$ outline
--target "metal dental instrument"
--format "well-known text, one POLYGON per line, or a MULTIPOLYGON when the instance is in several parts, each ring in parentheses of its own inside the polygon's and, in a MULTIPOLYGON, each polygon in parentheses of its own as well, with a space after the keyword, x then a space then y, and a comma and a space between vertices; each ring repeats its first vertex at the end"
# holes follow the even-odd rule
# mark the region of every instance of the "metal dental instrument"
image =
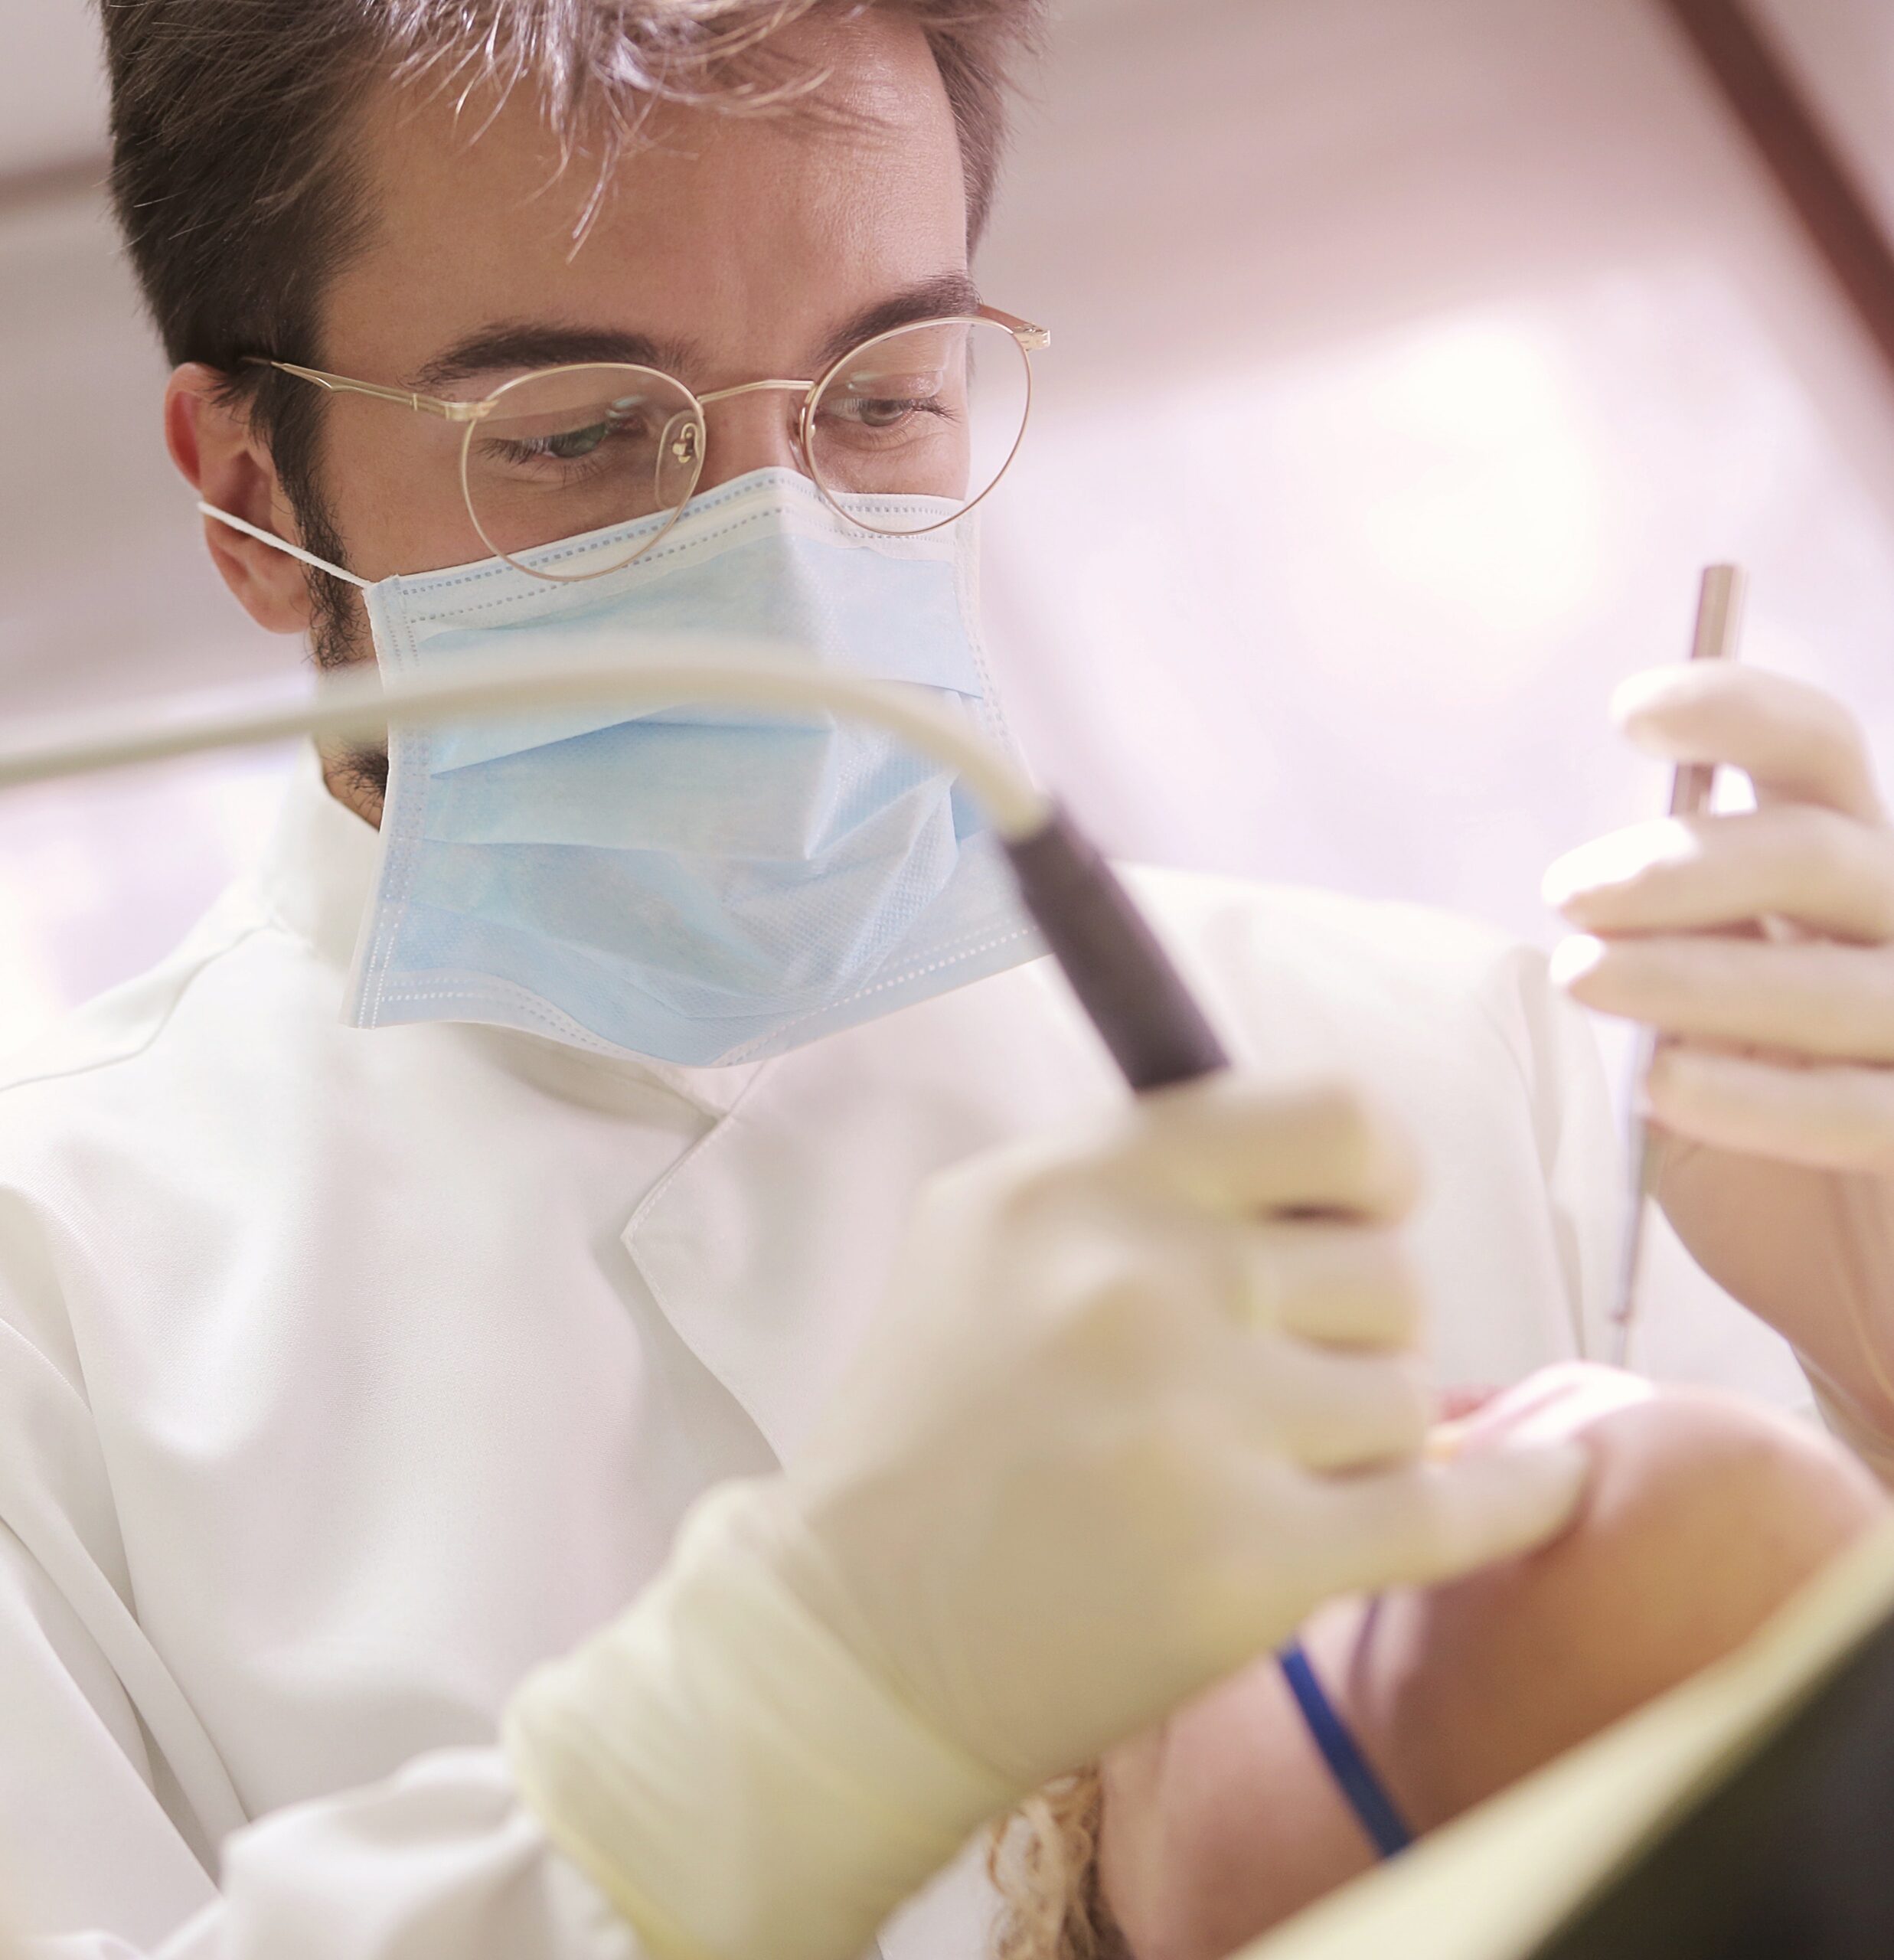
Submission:
MULTIPOLYGON (((1612 1316, 1611 1363, 1617 1367, 1627 1366, 1637 1314, 1637 1286, 1648 1214, 1662 1170, 1664 1144, 1640 1109, 1647 1080, 1661 1041, 1654 1031, 1647 1030, 1638 1037, 1630 1084, 1630 1181, 1618 1287, 1612 1316)), ((1737 566, 1718 564, 1703 571, 1690 658, 1693 661, 1734 658, 1737 650, 1745 585, 1744 573, 1737 566)), ((1672 818, 1700 815, 1709 807, 1716 772, 1714 764, 1680 764, 1674 771, 1668 814, 1672 818)))

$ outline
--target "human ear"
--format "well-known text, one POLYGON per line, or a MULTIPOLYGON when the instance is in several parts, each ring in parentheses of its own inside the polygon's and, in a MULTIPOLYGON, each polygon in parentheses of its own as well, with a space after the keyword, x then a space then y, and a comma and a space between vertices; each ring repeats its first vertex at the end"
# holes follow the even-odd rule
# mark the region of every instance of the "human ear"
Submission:
MULTIPOLYGON (((193 363, 178 367, 170 379, 165 403, 165 433, 172 460, 204 501, 271 533, 298 542, 293 513, 268 449, 253 428, 246 407, 225 397, 226 377, 205 364, 193 363)), ((227 586, 256 624, 274 633, 301 633, 310 626, 311 606, 306 574, 299 563, 286 554, 207 517, 204 521, 206 546, 227 586)))

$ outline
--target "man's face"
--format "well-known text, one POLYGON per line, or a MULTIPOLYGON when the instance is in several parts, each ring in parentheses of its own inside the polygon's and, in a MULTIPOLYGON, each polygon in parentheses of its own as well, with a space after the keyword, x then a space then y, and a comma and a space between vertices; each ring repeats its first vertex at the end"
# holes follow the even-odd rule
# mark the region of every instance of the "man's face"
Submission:
MULTIPOLYGON (((576 244, 596 176, 582 158, 561 175, 557 147, 524 96, 508 102, 483 129, 477 102, 456 113, 452 89, 428 100, 390 95, 367 128, 373 228, 325 296, 320 360, 335 372, 424 393, 476 400, 527 369, 573 361, 632 360, 665 368, 700 394, 765 377, 814 378, 862 332, 892 324, 904 303, 914 318, 966 308, 965 194, 954 122, 930 50, 913 24, 874 10, 846 24, 818 15, 782 38, 785 55, 833 72, 821 100, 847 113, 822 120, 693 111, 666 113, 652 125, 658 146, 632 153, 615 174, 596 219, 576 244)), ((398 406, 340 395, 327 399, 316 481, 348 566, 369 580, 466 562, 490 555, 469 518, 457 477, 459 429, 398 406)), ((700 491, 760 467, 795 466, 795 395, 766 390, 711 406, 700 491)), ((365 658, 370 650, 359 616, 330 629, 328 657, 365 658)))

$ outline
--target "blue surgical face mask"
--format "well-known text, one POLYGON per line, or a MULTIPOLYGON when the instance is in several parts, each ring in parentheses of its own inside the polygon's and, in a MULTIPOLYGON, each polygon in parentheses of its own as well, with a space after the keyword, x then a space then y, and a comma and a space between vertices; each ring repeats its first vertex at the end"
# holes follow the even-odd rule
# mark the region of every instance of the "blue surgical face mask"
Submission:
MULTIPOLYGON (((1039 952, 996 843, 949 771, 873 726, 686 705, 627 716, 622 707, 555 711, 394 733, 375 889, 356 956, 346 1018, 361 1027, 439 1019, 499 1024, 593 1050, 701 1065, 764 1057, 1018 964, 1039 952)), ((635 562, 593 579, 551 583, 501 560, 377 582, 365 599, 383 669, 401 675, 498 654, 575 659, 652 638, 675 658, 681 635, 769 640, 798 664, 927 688, 1008 747, 978 632, 970 518, 919 535, 883 536, 849 525, 794 471, 758 471, 692 500, 670 531, 635 562)), ((655 518, 527 554, 526 563, 569 573, 663 528, 655 518)))

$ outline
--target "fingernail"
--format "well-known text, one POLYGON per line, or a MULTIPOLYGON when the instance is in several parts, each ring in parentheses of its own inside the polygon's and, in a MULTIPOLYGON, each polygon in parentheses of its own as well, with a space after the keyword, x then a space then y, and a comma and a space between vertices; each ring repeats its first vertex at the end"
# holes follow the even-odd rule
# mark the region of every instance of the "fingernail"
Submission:
POLYGON ((1702 857, 1701 841, 1687 825, 1664 818, 1630 825, 1565 853, 1547 870, 1541 886, 1546 903, 1556 910, 1565 910, 1576 901, 1629 885, 1652 871, 1687 865, 1702 857))
POLYGON ((1561 910, 1582 882, 1576 861, 1580 854, 1576 851, 1567 852, 1558 858, 1546 870, 1542 878, 1540 893, 1543 903, 1553 910, 1561 910))
POLYGON ((1592 935, 1578 934, 1569 936, 1554 949, 1549 964, 1549 976, 1553 985, 1568 991, 1592 975, 1602 963, 1607 949, 1604 941, 1592 935))
POLYGON ((1615 721, 1622 727, 1656 701, 1660 700, 1677 684, 1678 676, 1689 670, 1680 665, 1646 670, 1624 680, 1612 691, 1609 710, 1615 721))
POLYGON ((1461 1452, 1468 1439, 1471 1427, 1465 1419, 1437 1423, 1429 1431, 1422 1452, 1425 1460, 1435 1462, 1452 1462, 1461 1452))

